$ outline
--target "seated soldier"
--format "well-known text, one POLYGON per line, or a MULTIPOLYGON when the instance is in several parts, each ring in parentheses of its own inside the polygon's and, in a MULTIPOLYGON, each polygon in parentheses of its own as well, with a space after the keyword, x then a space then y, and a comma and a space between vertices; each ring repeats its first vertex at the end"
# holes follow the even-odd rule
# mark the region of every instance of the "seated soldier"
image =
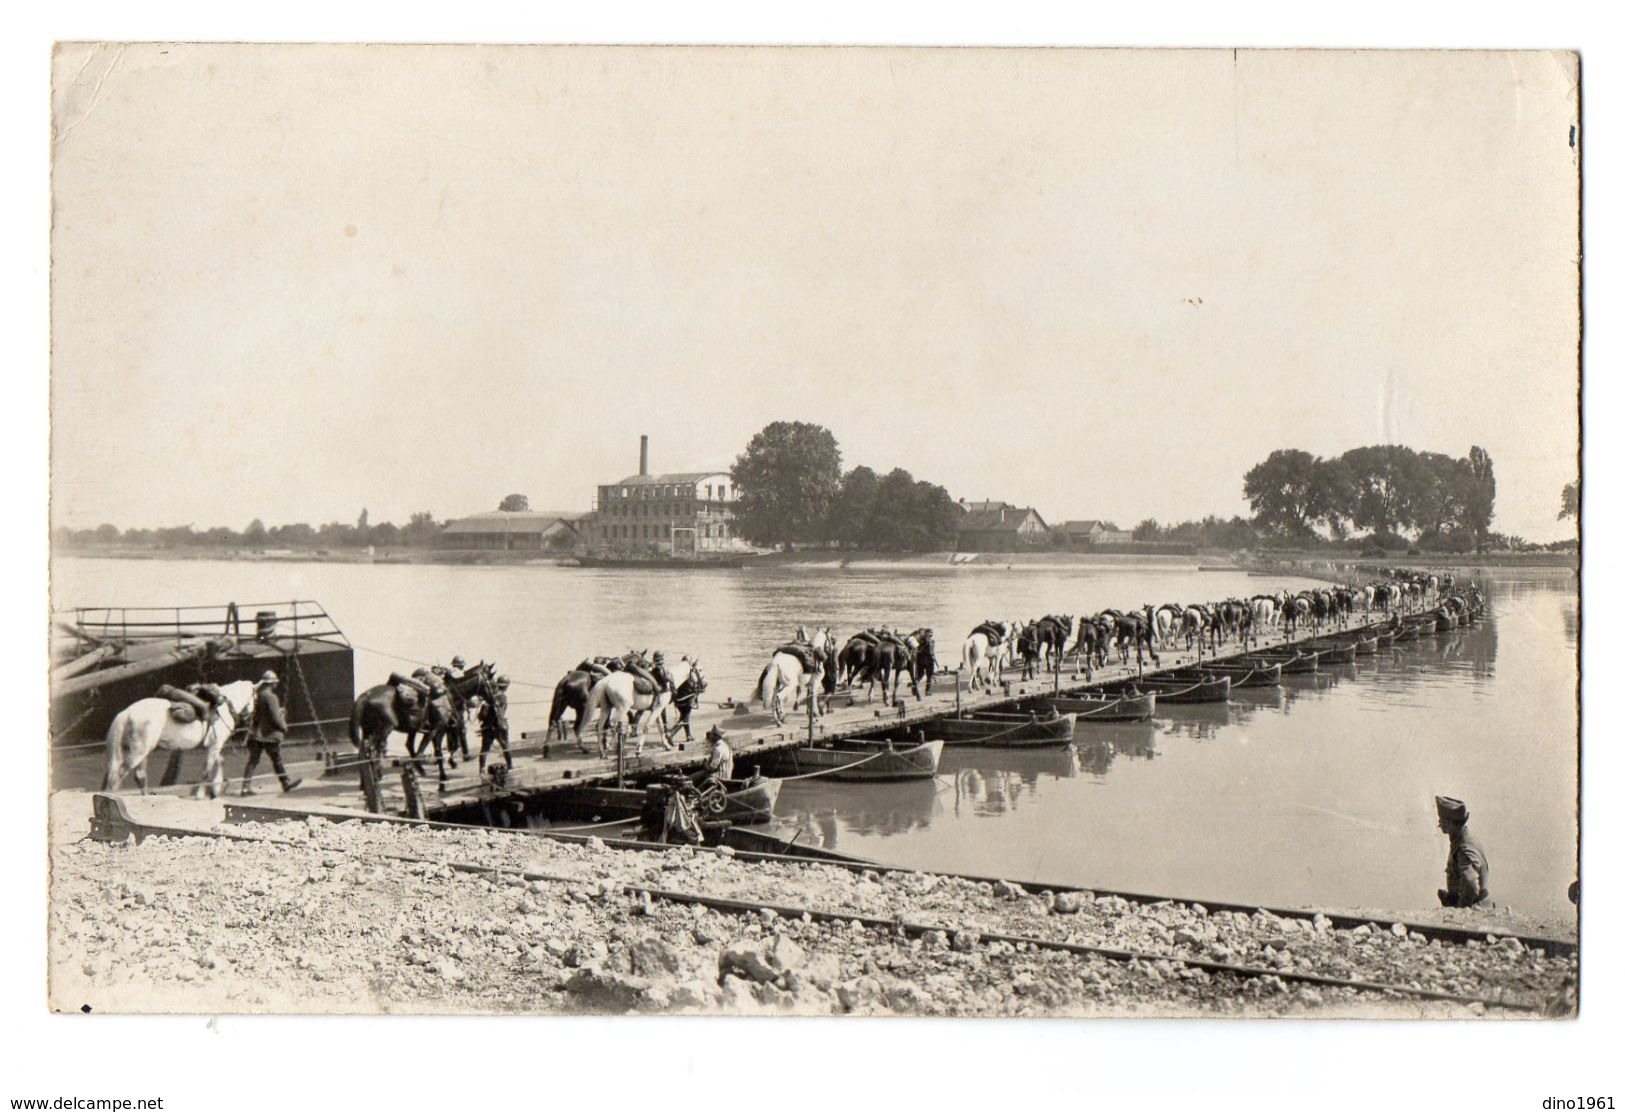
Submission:
POLYGON ((726 732, 719 726, 714 726, 706 733, 706 740, 712 745, 704 767, 708 774, 722 780, 730 780, 733 775, 734 756, 731 747, 726 739, 726 732))
POLYGON ((1479 842, 1467 832, 1468 811, 1464 802, 1449 797, 1437 796, 1438 829, 1448 835, 1450 846, 1446 869, 1446 888, 1437 891, 1441 906, 1465 908, 1489 904, 1488 877, 1489 869, 1487 855, 1479 842))

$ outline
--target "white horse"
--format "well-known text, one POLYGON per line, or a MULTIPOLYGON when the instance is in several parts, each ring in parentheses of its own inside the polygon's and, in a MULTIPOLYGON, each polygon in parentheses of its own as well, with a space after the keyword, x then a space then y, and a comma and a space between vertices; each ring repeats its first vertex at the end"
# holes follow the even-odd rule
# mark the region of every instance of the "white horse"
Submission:
POLYGON ((1185 637, 1187 650, 1194 646, 1197 650, 1199 659, 1201 658, 1204 638, 1212 625, 1207 611, 1196 605, 1183 608, 1180 631, 1185 637))
POLYGON ((579 748, 584 730, 593 721, 597 724, 601 757, 608 757, 607 732, 609 725, 614 725, 618 736, 622 736, 629 723, 637 742, 635 755, 642 755, 645 717, 659 718, 672 697, 672 689, 640 690, 651 685, 631 671, 616 671, 604 676, 594 684, 576 724, 575 738, 579 748))
POLYGON ((107 768, 102 790, 115 791, 132 772, 144 796, 147 792, 146 761, 155 747, 175 751, 203 748, 205 755, 204 780, 195 787, 193 796, 215 798, 224 788, 224 773, 221 755, 229 736, 252 714, 256 689, 252 682, 244 680, 221 686, 222 701, 211 713, 190 723, 179 723, 170 716, 170 700, 159 697, 144 698, 115 715, 107 734, 107 768))
POLYGON ((1167 603, 1155 608, 1153 615, 1155 627, 1155 633, 1158 643, 1166 647, 1170 646, 1182 623, 1183 609, 1179 604, 1167 603))
POLYGON ((805 668, 799 658, 789 653, 776 651, 761 675, 759 682, 759 694, 764 707, 772 711, 777 725, 782 725, 786 721, 780 693, 788 689, 792 695, 791 712, 799 709, 804 683, 807 696, 811 700, 815 717, 818 712, 816 693, 816 683, 821 677, 826 655, 835 638, 829 626, 810 633, 803 627, 797 627, 797 640, 808 644, 815 662, 812 669, 805 668))
POLYGON ((1032 623, 1016 619, 1010 619, 1005 624, 1009 632, 1001 644, 995 647, 995 670, 1001 681, 1004 668, 1014 667, 1019 639, 1032 623))
MULTIPOLYGON (((1260 594, 1253 597, 1251 604, 1255 628, 1273 627, 1276 623, 1278 612, 1278 600, 1272 596, 1260 594)), ((1368 597, 1367 604, 1367 610, 1371 606, 1368 597)))
POLYGON ((1013 651, 1019 628, 1018 622, 996 623, 1004 627, 1004 636, 996 641, 979 630, 968 636, 963 644, 961 670, 969 675, 969 689, 974 692, 994 681, 994 675, 1002 680, 1002 668, 1013 651))

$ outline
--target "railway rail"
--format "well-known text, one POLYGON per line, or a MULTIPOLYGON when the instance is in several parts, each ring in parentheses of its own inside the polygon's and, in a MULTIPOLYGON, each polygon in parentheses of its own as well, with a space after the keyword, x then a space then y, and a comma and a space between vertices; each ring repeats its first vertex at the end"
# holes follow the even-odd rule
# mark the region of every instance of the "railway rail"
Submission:
MULTIPOLYGON (((1546 1011, 1546 1001, 1531 994, 1510 992, 1464 993, 1408 984, 1332 975, 1311 970, 1250 965, 1170 951, 1136 949, 995 931, 976 931, 978 939, 1125 963, 1164 963, 1245 980, 1272 978, 1284 983, 1373 994, 1378 996, 1493 1008, 1532 1014, 1546 1011)), ((826 923, 858 922, 870 929, 896 932, 900 937, 919 938, 936 931, 951 937, 964 929, 963 925, 878 916, 849 909, 812 907, 780 901, 718 896, 632 881, 610 881, 620 895, 702 907, 730 915, 754 915, 768 909, 783 917, 826 923)), ((95 795, 92 836, 107 841, 153 837, 194 837, 310 849, 309 841, 219 828, 201 829, 135 820, 117 796, 95 795)), ((1262 912, 1281 919, 1309 919, 1321 913, 1336 927, 1393 927, 1396 923, 1453 945, 1489 940, 1492 932, 1368 918, 1303 909, 1273 909, 1233 903, 1182 900, 1089 888, 1097 897, 1114 895, 1137 904, 1200 902, 1211 911, 1262 912)), ((323 851, 353 858, 446 868, 464 874, 579 886, 583 878, 524 868, 513 868, 378 849, 323 846, 323 851)), ((754 851, 729 850, 735 859, 798 865, 818 864, 855 871, 925 876, 921 871, 854 860, 811 859, 754 851)), ((587 842, 588 835, 562 835, 541 831, 494 831, 487 827, 375 816, 333 815, 334 820, 396 824, 575 842, 587 842)), ((1517 938, 1521 945, 1549 956, 1572 956, 1576 944, 1563 939, 1494 931, 1497 938, 1517 938)), ((663 852, 685 848, 605 838, 604 843, 620 851, 663 852)), ((1034 882, 1022 886, 1034 892, 1082 892, 1080 887, 1034 882)), ((228 808, 228 819, 255 821, 263 816, 254 808, 228 808)), ((976 883, 989 883, 989 879, 967 874, 933 873, 976 883)), ((284 812, 271 812, 276 818, 292 818, 284 812)), ((721 852, 700 848, 692 852, 721 852)))

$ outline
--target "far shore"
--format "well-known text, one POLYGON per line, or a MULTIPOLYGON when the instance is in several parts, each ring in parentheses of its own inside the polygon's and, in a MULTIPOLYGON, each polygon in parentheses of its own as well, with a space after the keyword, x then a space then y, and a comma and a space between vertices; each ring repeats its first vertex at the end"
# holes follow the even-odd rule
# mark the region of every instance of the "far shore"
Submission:
MULTIPOLYGON (((978 553, 945 551, 909 553, 811 548, 789 552, 762 553, 748 559, 746 567, 797 567, 838 569, 893 568, 1045 569, 1060 566, 1143 567, 1249 571, 1336 576, 1356 567, 1412 566, 1451 571, 1527 569, 1578 569, 1578 554, 1558 552, 1469 554, 1441 553, 1371 555, 1313 550, 1249 552, 1210 550, 1189 554, 1114 553, 1103 549, 1039 548, 1031 551, 978 553)), ((575 553, 422 548, 370 552, 352 549, 316 550, 255 550, 194 546, 158 548, 137 545, 55 550, 53 557, 137 560, 215 560, 272 563, 429 564, 456 566, 575 566, 575 553)))

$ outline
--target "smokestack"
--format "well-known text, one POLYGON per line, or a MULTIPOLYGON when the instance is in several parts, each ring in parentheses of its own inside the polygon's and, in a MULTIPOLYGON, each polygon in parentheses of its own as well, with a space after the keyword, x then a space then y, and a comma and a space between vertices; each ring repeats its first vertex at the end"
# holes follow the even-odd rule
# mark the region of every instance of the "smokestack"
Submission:
POLYGON ((643 434, 640 438, 639 471, 638 472, 639 476, 646 476, 648 473, 648 436, 643 434))

